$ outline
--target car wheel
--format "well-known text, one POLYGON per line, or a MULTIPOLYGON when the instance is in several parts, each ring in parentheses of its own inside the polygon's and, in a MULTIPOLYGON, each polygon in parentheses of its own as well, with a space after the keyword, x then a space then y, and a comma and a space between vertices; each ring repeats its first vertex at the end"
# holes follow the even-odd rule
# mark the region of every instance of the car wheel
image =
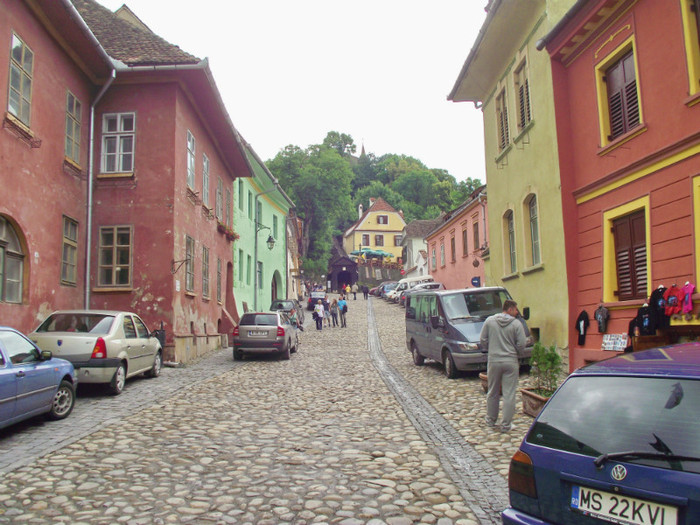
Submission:
POLYGON ((124 363, 121 363, 118 367, 109 385, 109 390, 113 395, 117 395, 121 394, 124 388, 126 379, 126 367, 124 363))
POLYGON ((233 353, 233 360, 236 361, 241 361, 243 358, 243 353, 239 350, 235 350, 234 348, 233 353))
POLYGON ((52 420, 58 420, 66 418, 72 411, 75 401, 75 388, 73 384, 63 379, 60 384, 58 389, 52 401, 51 409, 47 415, 48 418, 52 420))
POLYGON ((152 368, 146 373, 147 377, 154 378, 159 376, 161 372, 162 364, 162 355, 160 351, 158 351, 155 356, 152 368))
POLYGON ((451 353, 446 349, 443 354, 443 359, 444 371, 445 375, 448 379, 452 379, 456 378, 458 373, 451 353))
POLYGON ((424 364, 425 360, 424 356, 421 355, 415 342, 411 342, 411 352, 413 357, 413 361, 414 365, 418 366, 422 366, 424 364))
POLYGON ((281 359, 285 360, 289 360, 290 358, 291 349, 290 351, 291 342, 290 342, 281 353, 281 359))

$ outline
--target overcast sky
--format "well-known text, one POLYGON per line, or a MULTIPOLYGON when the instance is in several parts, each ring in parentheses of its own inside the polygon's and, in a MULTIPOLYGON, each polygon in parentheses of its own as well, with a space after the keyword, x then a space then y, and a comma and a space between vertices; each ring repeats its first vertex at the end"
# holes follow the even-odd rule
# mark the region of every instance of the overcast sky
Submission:
MULTIPOLYGON (((350 134, 358 147, 378 156, 388 153, 405 154, 419 159, 430 168, 444 168, 460 181, 470 177, 485 180, 482 114, 472 103, 446 101, 485 17, 486 0, 356 0, 347 3, 336 0, 200 0, 191 3, 180 0, 129 0, 125 3, 155 33, 197 57, 207 58, 233 124, 263 160, 269 160, 289 143, 303 148, 322 142, 328 130, 350 134)), ((112 11, 120 7, 125 0, 97 0, 112 11)))

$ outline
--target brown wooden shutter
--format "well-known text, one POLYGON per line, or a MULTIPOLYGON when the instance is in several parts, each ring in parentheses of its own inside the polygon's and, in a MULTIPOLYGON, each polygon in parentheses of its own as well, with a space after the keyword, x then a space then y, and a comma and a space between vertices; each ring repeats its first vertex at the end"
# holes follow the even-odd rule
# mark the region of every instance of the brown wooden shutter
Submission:
POLYGON ((523 83, 519 87, 519 101, 520 121, 520 125, 523 129, 531 120, 530 106, 529 91, 528 80, 529 79, 525 78, 523 83))
POLYGON ((640 211, 633 214, 617 219, 613 223, 613 227, 618 286, 616 293, 619 300, 626 300, 642 298, 646 298, 647 294, 646 228, 644 211, 640 211))
POLYGON ((605 80, 607 85, 610 119, 610 135, 608 139, 612 140, 640 124, 639 110, 633 52, 630 52, 606 71, 605 80))

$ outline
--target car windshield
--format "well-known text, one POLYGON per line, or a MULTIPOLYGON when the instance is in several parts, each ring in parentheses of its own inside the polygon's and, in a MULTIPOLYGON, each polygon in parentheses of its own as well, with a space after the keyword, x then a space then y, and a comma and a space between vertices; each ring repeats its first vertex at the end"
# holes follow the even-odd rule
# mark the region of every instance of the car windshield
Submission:
POLYGON ((442 300, 446 317, 452 319, 474 317, 487 317, 502 312, 502 306, 504 301, 511 298, 505 290, 485 290, 478 292, 466 292, 444 295, 442 300))
POLYGON ((700 461, 681 461, 670 456, 700 457, 700 381, 674 378, 581 376, 570 378, 551 399, 528 434, 526 442, 555 449, 596 457, 600 455, 634 451, 637 455, 631 455, 624 460, 662 468, 700 473, 700 461), (661 456, 652 459, 649 455, 661 456))
POLYGON ((273 310, 279 309, 283 309, 290 310, 294 308, 294 303, 291 301, 277 301, 273 302, 270 309, 273 310))
POLYGON ((36 332, 42 332, 46 333, 55 332, 70 332, 89 333, 95 335, 108 335, 115 317, 111 315, 91 313, 83 313, 79 312, 73 313, 68 312, 66 313, 55 313, 50 316, 37 328, 36 332))
POLYGON ((277 314, 264 314, 266 313, 251 314, 247 313, 241 318, 240 325, 272 326, 277 326, 277 314))

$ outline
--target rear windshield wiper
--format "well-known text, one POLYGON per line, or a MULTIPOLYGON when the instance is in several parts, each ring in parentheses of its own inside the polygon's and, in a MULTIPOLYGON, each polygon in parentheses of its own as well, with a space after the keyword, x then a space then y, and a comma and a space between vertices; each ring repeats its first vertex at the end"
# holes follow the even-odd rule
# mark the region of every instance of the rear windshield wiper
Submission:
POLYGON ((691 456, 685 456, 672 454, 668 454, 656 452, 630 451, 623 452, 610 453, 599 455, 594 461, 594 465, 599 468, 608 460, 627 458, 652 459, 666 461, 700 461, 700 458, 691 456))

